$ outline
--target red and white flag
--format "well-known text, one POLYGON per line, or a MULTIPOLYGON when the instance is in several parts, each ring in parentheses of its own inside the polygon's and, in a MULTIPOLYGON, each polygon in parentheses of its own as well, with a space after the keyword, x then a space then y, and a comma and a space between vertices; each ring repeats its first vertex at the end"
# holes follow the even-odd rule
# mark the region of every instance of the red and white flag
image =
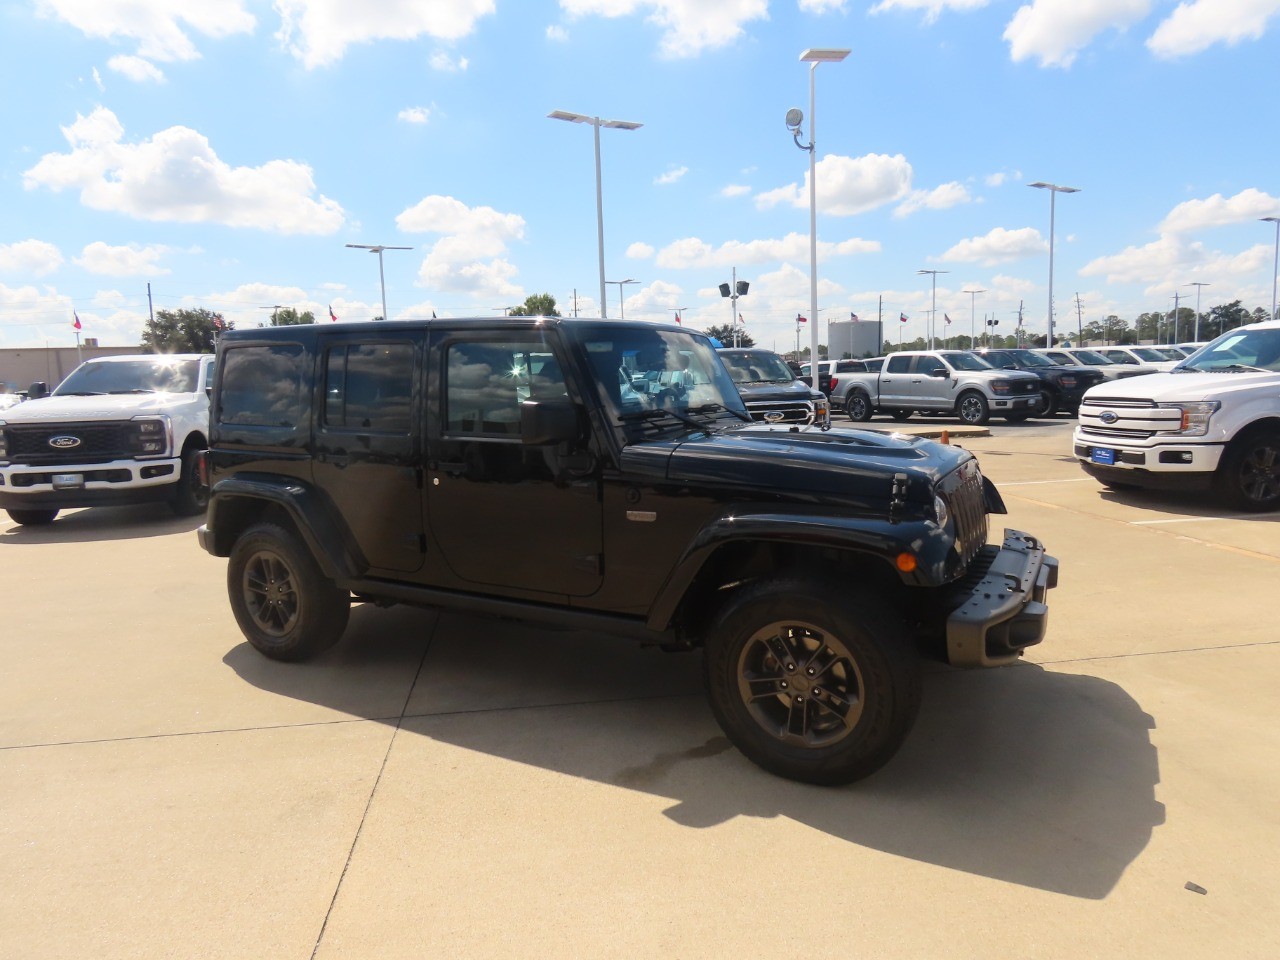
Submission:
POLYGON ((334 313, 331 303, 328 308, 330 317, 332 322, 336 322, 338 319, 337 315, 334 313))
POLYGON ((900 313, 900 322, 904 323, 908 322, 908 316, 904 313, 900 313))
POLYGON ((952 323, 951 318, 945 312, 944 315, 944 319, 946 324, 949 325, 952 323))
POLYGON ((82 329, 82 325, 77 313, 73 309, 73 316, 74 320, 73 324, 73 328, 78 331, 82 329))
POLYGON ((798 314, 796 320, 797 323, 808 323, 807 318, 803 316, 798 314))
POLYGON ((858 322, 859 318, 857 314, 851 311, 850 320, 854 322, 858 322))

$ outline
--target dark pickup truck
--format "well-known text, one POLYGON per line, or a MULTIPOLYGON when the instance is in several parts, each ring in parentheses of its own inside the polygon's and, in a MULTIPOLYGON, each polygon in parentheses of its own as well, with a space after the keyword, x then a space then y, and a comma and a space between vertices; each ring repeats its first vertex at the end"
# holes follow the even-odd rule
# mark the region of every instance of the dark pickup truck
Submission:
POLYGON ((969 451, 897 434, 754 423, 710 340, 683 327, 630 321, 516 317, 287 326, 227 332, 219 341, 209 446, 201 471, 210 483, 209 509, 198 538, 207 552, 226 559, 230 608, 248 642, 269 658, 297 661, 320 654, 343 636, 351 603, 403 603, 633 639, 669 651, 701 650, 710 707, 729 739, 749 758, 772 773, 817 784, 845 783, 866 776, 891 758, 910 730, 921 700, 920 656, 967 668, 1006 665, 1043 638, 1058 565, 1033 536, 1011 529, 988 545, 988 514, 1005 512, 1000 496, 969 451))

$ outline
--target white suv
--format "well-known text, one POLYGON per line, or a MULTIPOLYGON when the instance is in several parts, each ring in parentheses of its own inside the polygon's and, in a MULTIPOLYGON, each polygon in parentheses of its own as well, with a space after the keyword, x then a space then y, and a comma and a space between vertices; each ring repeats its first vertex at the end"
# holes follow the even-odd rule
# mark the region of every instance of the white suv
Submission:
POLYGON ((34 525, 50 524, 62 508, 167 500, 178 515, 203 513, 208 495, 199 473, 197 457, 207 446, 210 387, 214 358, 211 354, 117 356, 93 359, 80 364, 48 397, 31 399, 0 413, 0 504, 16 523, 34 525))
POLYGON ((1241 510, 1259 511, 1280 509, 1280 320, 1242 326, 1219 337, 1169 373, 1156 373, 1095 386, 1085 393, 1073 439, 1074 453, 1085 471, 1107 486, 1213 488, 1222 500, 1241 510))

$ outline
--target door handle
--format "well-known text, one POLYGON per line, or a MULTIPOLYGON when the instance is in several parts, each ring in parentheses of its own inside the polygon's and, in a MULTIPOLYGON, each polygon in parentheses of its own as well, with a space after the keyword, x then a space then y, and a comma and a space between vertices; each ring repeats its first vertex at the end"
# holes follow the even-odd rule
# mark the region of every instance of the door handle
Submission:
POLYGON ((454 476, 462 474, 467 468, 466 462, 455 462, 433 461, 429 466, 430 470, 444 472, 454 476))

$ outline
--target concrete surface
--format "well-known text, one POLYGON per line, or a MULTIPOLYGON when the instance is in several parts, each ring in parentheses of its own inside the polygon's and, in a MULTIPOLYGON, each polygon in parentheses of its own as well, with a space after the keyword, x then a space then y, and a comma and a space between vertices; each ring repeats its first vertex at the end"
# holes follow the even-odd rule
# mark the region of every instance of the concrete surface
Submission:
POLYGON ((0 524, 0 564, 8 589, 0 689, 0 958, 49 958, 752 957, 913 958, 1274 958, 1279 951, 1280 644, 1274 627, 1280 515, 1239 517, 1195 498, 1105 492, 1081 473, 1067 453, 1069 422, 962 438, 1000 487, 1011 514, 992 520, 1038 534, 1063 563, 1047 640, 1016 667, 972 674, 926 666, 923 713, 900 755, 877 776, 843 789, 792 784, 760 772, 726 744, 702 700, 697 656, 669 656, 613 641, 407 609, 356 608, 344 642, 317 662, 291 666, 265 661, 243 643, 225 601, 225 565, 198 550, 191 521, 174 521, 161 507, 77 511, 42 531, 0 524))

